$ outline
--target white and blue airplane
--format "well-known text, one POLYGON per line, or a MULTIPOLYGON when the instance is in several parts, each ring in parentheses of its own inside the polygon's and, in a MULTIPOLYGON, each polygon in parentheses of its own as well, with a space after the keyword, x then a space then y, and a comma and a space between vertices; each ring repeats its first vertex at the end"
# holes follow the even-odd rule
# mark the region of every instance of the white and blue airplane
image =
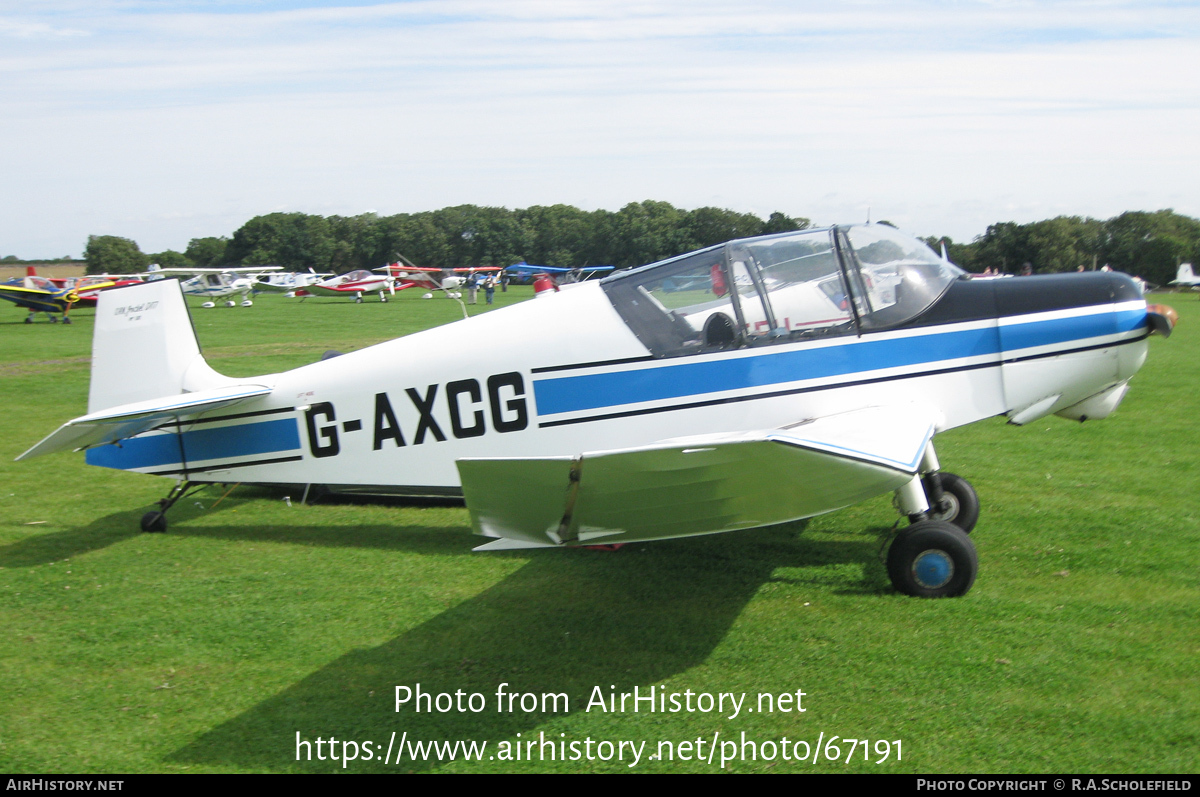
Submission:
POLYGON ((233 307, 237 303, 230 297, 241 294, 241 305, 245 308, 253 305, 250 295, 260 288, 259 277, 266 273, 282 270, 280 266, 235 267, 225 268, 163 268, 153 263, 144 276, 153 281, 174 276, 190 275, 191 279, 182 282, 182 289, 185 294, 209 299, 200 306, 207 308, 216 307, 213 299, 224 298, 226 306, 233 307))
POLYGON ((610 265, 598 266, 586 266, 574 268, 531 265, 522 261, 504 268, 503 273, 520 280, 531 280, 541 274, 546 274, 556 278, 564 284, 587 280, 598 275, 614 271, 615 267, 610 265))
POLYGON ((67 423, 19 457, 83 448, 89 464, 169 477, 177 485, 141 523, 145 531, 165 531, 165 512, 191 485, 217 482, 315 487, 336 493, 464 497, 483 550, 625 543, 725 532, 815 516, 891 491, 908 523, 891 542, 886 565, 899 591, 927 597, 962 595, 973 585, 978 562, 970 533, 978 516, 979 500, 965 479, 941 471, 933 440, 939 432, 998 415, 1020 425, 1051 414, 1079 420, 1104 418, 1116 408, 1146 356, 1150 333, 1170 334, 1175 311, 1148 303, 1127 275, 1098 272, 993 280, 973 279, 922 243, 885 225, 855 225, 739 240, 563 289, 558 293, 287 371, 249 379, 224 377, 204 362, 177 282, 163 281, 104 292, 97 312, 88 413, 67 423))

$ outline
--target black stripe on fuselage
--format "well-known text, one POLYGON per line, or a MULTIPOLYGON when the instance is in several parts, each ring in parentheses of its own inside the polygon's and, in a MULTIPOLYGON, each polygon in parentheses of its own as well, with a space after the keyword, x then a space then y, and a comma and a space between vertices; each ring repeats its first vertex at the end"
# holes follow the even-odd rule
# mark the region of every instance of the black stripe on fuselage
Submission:
POLYGON ((208 418, 189 419, 184 421, 172 421, 159 425, 156 429, 175 427, 190 426, 195 424, 210 423, 270 415, 288 413, 296 410, 292 407, 281 408, 248 412, 208 418))
POLYGON ((284 457, 256 460, 250 460, 202 466, 191 466, 139 472, 155 475, 190 474, 255 466, 261 465, 276 464, 303 460, 304 456, 289 456, 284 457))
POLYGON ((577 369, 627 364, 649 361, 656 359, 650 355, 635 357, 561 365, 553 366, 539 367, 531 369, 531 373, 535 374, 577 369))

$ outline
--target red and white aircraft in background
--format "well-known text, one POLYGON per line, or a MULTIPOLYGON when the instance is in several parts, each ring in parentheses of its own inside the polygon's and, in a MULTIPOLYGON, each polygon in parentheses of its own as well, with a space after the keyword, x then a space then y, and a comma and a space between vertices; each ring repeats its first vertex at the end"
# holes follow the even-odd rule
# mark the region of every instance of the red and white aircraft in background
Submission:
POLYGON ((401 258, 401 260, 375 270, 384 271, 395 281, 394 290, 401 290, 414 287, 423 287, 432 291, 441 290, 452 298, 458 298, 462 295, 455 290, 465 285, 472 275, 502 272, 502 267, 490 266, 464 267, 447 269, 416 266, 401 258))
POLYGON ((364 293, 378 292, 381 303, 387 301, 387 293, 395 294, 394 280, 391 276, 378 274, 365 270, 356 270, 344 274, 338 275, 316 282, 294 291, 295 296, 305 298, 309 296, 340 296, 353 295, 356 303, 362 303, 364 293))

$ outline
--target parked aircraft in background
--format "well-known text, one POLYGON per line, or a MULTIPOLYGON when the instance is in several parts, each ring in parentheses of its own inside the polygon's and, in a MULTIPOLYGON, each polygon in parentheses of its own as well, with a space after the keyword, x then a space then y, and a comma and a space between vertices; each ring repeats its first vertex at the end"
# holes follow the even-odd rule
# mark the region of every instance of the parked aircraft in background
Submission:
POLYGON ((598 275, 614 271, 614 266, 587 266, 576 268, 553 267, 532 265, 522 262, 504 268, 503 272, 518 281, 526 282, 543 273, 554 277, 557 284, 568 284, 586 280, 598 275))
MULTIPOLYGON (((182 289, 185 294, 211 299, 201 305, 206 308, 216 307, 212 299, 230 297, 241 294, 242 298, 241 305, 247 307, 254 305, 249 296, 256 288, 258 276, 264 273, 281 270, 281 266, 265 266, 226 268, 162 268, 156 265, 151 265, 147 273, 150 281, 170 276, 193 276, 182 283, 182 289)), ((227 298, 225 305, 233 308, 237 303, 232 298, 227 298)))
POLYGON ((1183 263, 1178 266, 1176 279, 1169 284, 1196 289, 1200 287, 1200 278, 1193 273, 1193 267, 1191 263, 1183 263))
POLYGON ((30 311, 23 322, 31 324, 37 312, 45 312, 52 323, 58 323, 57 314, 61 314, 63 324, 71 324, 69 313, 71 308, 84 301, 91 292, 114 286, 114 281, 100 277, 88 277, 74 278, 71 286, 60 286, 50 279, 35 275, 33 267, 29 267, 24 278, 14 278, 0 283, 0 297, 30 311))
MULTIPOLYGON (((120 274, 116 275, 106 274, 98 274, 74 277, 44 277, 57 289, 73 289, 78 296, 78 300, 72 306, 95 307, 100 291, 115 287, 122 287, 132 284, 137 284, 143 281, 141 275, 120 274)), ((38 277, 36 266, 26 266, 26 273, 27 277, 38 277)))
POLYGON ((256 280, 255 290, 265 292, 282 293, 288 296, 294 296, 296 290, 302 289, 327 279, 335 275, 328 273, 318 273, 310 269, 310 272, 285 272, 260 275, 256 280))
POLYGON ((366 270, 357 270, 317 281, 294 291, 294 295, 299 297, 316 296, 353 296, 357 304, 362 302, 364 293, 378 292, 380 301, 386 303, 388 294, 395 295, 394 281, 390 276, 377 274, 366 270))
POLYGON ((459 298, 458 289, 465 286, 472 275, 484 275, 498 273, 502 268, 493 266, 464 267, 445 269, 415 266, 402 258, 397 262, 375 270, 384 271, 395 281, 395 290, 404 290, 410 288, 425 288, 432 291, 442 291, 452 298, 459 298))
POLYGON ((970 533, 978 520, 979 500, 967 480, 942 470, 932 441, 939 432, 1002 414, 1019 425, 1053 414, 1076 420, 1104 418, 1116 408, 1147 354, 1150 333, 1170 334, 1175 311, 1147 303, 1127 275, 1096 272, 976 281, 920 242, 886 225, 854 225, 738 240, 561 290, 550 295, 284 372, 253 378, 224 377, 209 367, 200 353, 182 296, 174 283, 152 283, 103 293, 97 313, 88 414, 68 422, 19 457, 83 448, 89 464, 171 477, 177 485, 142 521, 144 531, 164 531, 166 510, 196 483, 320 486, 335 493, 465 497, 475 531, 491 540, 481 550, 637 542, 731 531, 819 515, 890 491, 909 524, 897 533, 887 553, 888 576, 900 592, 927 597, 962 595, 974 582, 978 561, 970 533), (139 363, 139 379, 128 379, 130 361, 139 363))

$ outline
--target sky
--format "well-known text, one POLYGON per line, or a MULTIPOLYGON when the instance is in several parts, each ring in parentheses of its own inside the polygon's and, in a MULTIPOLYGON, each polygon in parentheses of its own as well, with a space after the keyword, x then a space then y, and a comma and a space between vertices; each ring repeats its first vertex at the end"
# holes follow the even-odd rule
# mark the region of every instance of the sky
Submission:
POLYGON ((143 251, 183 250, 192 238, 229 235, 253 216, 279 211, 345 215, 414 212, 461 204, 519 207, 565 203, 593 211, 653 198, 687 209, 710 205, 766 216, 775 210, 826 224, 886 219, 913 233, 969 241, 998 221, 1028 222, 1063 214, 1107 218, 1128 210, 1162 209, 1200 217, 1200 2, 897 0, 741 0, 414 0, 403 2, 108 0, 0 1, 0 254, 28 259, 81 255, 89 234, 136 239, 143 251))

